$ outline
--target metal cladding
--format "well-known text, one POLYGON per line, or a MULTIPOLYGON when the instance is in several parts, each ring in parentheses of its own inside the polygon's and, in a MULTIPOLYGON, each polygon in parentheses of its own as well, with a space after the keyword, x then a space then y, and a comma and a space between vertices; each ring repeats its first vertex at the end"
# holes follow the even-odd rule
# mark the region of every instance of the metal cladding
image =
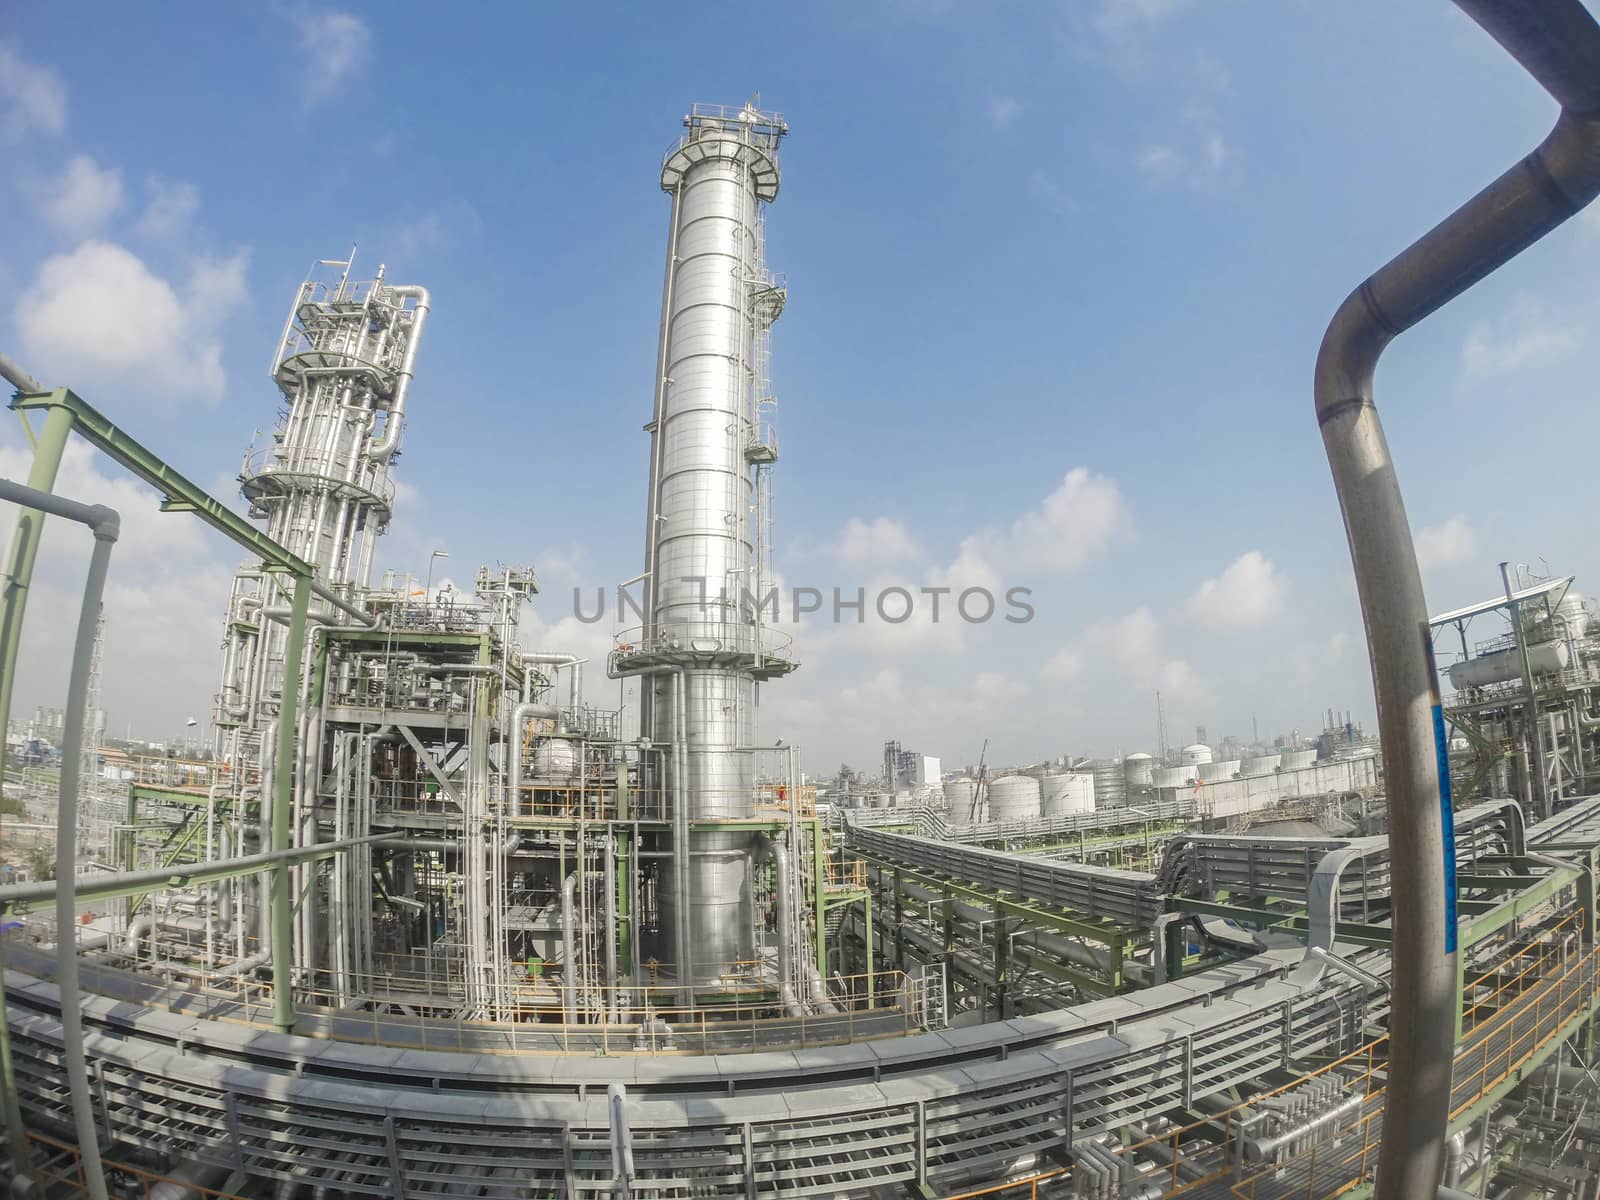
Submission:
POLYGON ((1217 782, 1230 779, 1239 772, 1240 760, 1230 760, 1201 763, 1197 765, 1197 771, 1198 779, 1202 782, 1217 782))
POLYGON ((1281 759, 1281 770, 1298 770, 1314 765, 1317 758, 1317 752, 1314 748, 1284 752, 1281 759))
POLYGON ((1095 759, 1089 765, 1093 777, 1095 802, 1098 807, 1112 807, 1124 803, 1126 796, 1126 783, 1123 765, 1120 759, 1095 759))
POLYGON ((1151 785, 1155 762, 1151 755, 1140 752, 1128 755, 1123 761, 1125 781, 1128 787, 1147 787, 1151 785))
POLYGON ((1278 769, 1282 761, 1282 754, 1275 754, 1251 757, 1243 759, 1240 765, 1239 773, 1244 776, 1249 777, 1271 774, 1278 769))
POLYGON ((1048 774, 1041 778, 1041 815, 1047 818, 1065 816, 1095 811, 1095 799, 1093 777, 1085 774, 1065 772, 1048 774))
MULTIPOLYGON (((270 372, 288 406, 268 448, 248 452, 239 477, 252 517, 265 520, 267 536, 316 567, 319 582, 337 591, 368 586, 375 542, 391 520, 395 490, 389 467, 399 448, 416 354, 431 305, 426 288, 386 284, 382 265, 372 281, 352 281, 350 260, 318 264, 344 272, 335 280, 308 279, 301 285, 290 308, 270 372)), ((287 627, 278 618, 291 602, 287 580, 256 567, 243 568, 235 578, 227 616, 223 666, 215 719, 222 761, 231 763, 236 786, 259 769, 262 742, 276 704, 287 627)))
POLYGON ((988 788, 989 816, 992 821, 999 822, 1036 819, 1041 815, 1041 791, 1039 779, 1024 775, 1012 775, 999 777, 991 781, 988 788))
MULTIPOLYGON (((1447 672, 1452 687, 1459 691, 1471 688, 1479 688, 1521 679, 1523 672, 1521 654, 1515 647, 1482 655, 1452 664, 1447 672)), ((1570 664, 1569 645, 1564 641, 1548 641, 1527 646, 1528 669, 1534 676, 1560 673, 1570 664)))
POLYGON ((1152 786, 1157 788, 1174 787, 1180 787, 1195 780, 1195 767, 1160 767, 1152 770, 1152 786))
POLYGON ((753 954, 754 911, 751 890, 753 835, 742 831, 689 831, 690 822, 754 817, 755 684, 793 667, 761 622, 765 511, 763 477, 777 453, 766 419, 772 402, 766 386, 767 332, 783 308, 784 294, 763 266, 761 204, 775 199, 779 187, 778 144, 787 127, 774 113, 696 105, 685 121, 688 130, 663 163, 661 185, 673 201, 652 440, 646 575, 646 626, 611 663, 614 675, 649 673, 641 725, 655 743, 673 748, 663 762, 663 787, 678 815, 674 841, 675 866, 662 882, 660 905, 666 958, 679 965, 680 982, 714 983, 725 976, 726 964, 748 962, 753 954))
POLYGON ((945 782, 943 792, 948 812, 947 821, 952 826, 967 826, 978 820, 982 815, 974 812, 977 789, 977 783, 970 778, 962 777, 945 782))

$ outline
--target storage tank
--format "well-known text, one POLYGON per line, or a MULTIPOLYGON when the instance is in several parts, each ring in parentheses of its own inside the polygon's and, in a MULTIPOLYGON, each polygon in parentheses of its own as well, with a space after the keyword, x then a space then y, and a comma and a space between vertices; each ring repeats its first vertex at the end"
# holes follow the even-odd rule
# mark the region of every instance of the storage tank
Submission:
POLYGON ((1293 770, 1306 768, 1314 765, 1318 752, 1314 749, 1285 751, 1282 756, 1281 769, 1286 770, 1293 770))
POLYGON ((1241 761, 1240 774, 1247 777, 1263 775, 1272 773, 1280 766, 1282 759, 1282 754, 1273 754, 1247 758, 1241 761))
POLYGON ((1157 788, 1174 787, 1181 787, 1194 781, 1194 767, 1159 767, 1152 770, 1152 785, 1157 788))
MULTIPOLYGON (((1452 687, 1458 690, 1482 687, 1522 678, 1522 665, 1520 653, 1515 647, 1455 663, 1447 669, 1452 687)), ((1566 641, 1548 641, 1528 646, 1528 659, 1530 670, 1536 676, 1556 673, 1566 668, 1569 662, 1569 653, 1566 641)))
POLYGON ((947 782, 942 786, 948 811, 947 821, 952 826, 966 826, 972 824, 977 818, 973 811, 973 803, 977 790, 976 781, 966 777, 960 777, 947 782))
POLYGON ((1197 766, 1198 779, 1204 783, 1220 782, 1231 779, 1239 770, 1241 764, 1239 759, 1200 763, 1197 766))
POLYGON ((1121 759, 1093 759, 1088 766, 1093 779, 1095 804, 1098 809, 1122 806, 1126 797, 1126 783, 1121 759))
POLYGON ((1557 621, 1565 626, 1569 634, 1575 638, 1586 636, 1590 619, 1582 594, 1569 586, 1562 600, 1556 607, 1555 614, 1557 621))
POLYGON ((1210 746, 1200 743, 1196 743, 1183 748, 1181 752, 1181 759, 1183 764, 1189 766, 1197 766, 1202 763, 1212 762, 1213 756, 1210 746))
POLYGON ((1069 772, 1046 774, 1041 781, 1041 814, 1047 818, 1094 811, 1095 807, 1094 783, 1092 775, 1069 772))
POLYGON ((996 822, 1003 822, 1035 819, 1039 817, 1041 792, 1039 780, 1030 776, 1010 775, 993 779, 988 786, 989 820, 996 822))
POLYGON ((1124 776, 1126 785, 1130 788, 1151 786, 1155 760, 1149 754, 1138 752, 1128 755, 1124 760, 1124 776))

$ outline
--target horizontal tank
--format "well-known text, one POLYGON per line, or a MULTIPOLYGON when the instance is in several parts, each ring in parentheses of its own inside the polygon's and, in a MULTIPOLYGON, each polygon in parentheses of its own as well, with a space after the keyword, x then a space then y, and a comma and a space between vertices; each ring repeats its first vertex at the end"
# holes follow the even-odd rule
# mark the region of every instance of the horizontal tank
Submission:
POLYGON ((965 776, 947 781, 942 787, 948 812, 948 823, 953 827, 970 825, 978 818, 974 811, 974 802, 977 792, 977 785, 975 781, 965 776))
POLYGON ((1181 759, 1185 765, 1195 766, 1199 764, 1211 762, 1213 758, 1212 750, 1208 745, 1197 743, 1182 748, 1181 759))
POLYGON ((1292 770, 1303 769, 1314 765, 1317 757, 1317 751, 1313 749, 1287 751, 1283 753, 1280 767, 1284 770, 1292 770))
POLYGON ((1231 779, 1239 770, 1241 764, 1239 759, 1197 763, 1198 779, 1204 783, 1219 782, 1231 779))
POLYGON ((1151 786, 1155 761, 1150 755, 1141 752, 1128 755, 1124 760, 1124 776, 1127 787, 1146 787, 1151 786))
POLYGON ((1004 822, 1036 819, 1040 816, 1041 793, 1039 780, 1030 776, 1010 775, 993 779, 988 786, 989 820, 996 822, 1004 822))
POLYGON ((1046 818, 1063 816, 1095 811, 1094 779, 1092 775, 1068 772, 1046 774, 1041 781, 1041 813, 1046 818))
MULTIPOLYGON (((1483 687, 1522 678, 1521 653, 1515 647, 1455 663, 1449 667, 1448 674, 1452 687, 1458 690, 1483 687)), ((1569 662, 1568 645, 1563 641, 1549 641, 1528 646, 1528 662, 1531 672, 1536 676, 1556 673, 1566 668, 1569 662)))
POLYGON ((1152 786, 1159 788, 1170 787, 1181 787, 1193 782, 1195 767, 1159 767, 1152 770, 1152 786))
POLYGON ((1246 758, 1241 761, 1239 772, 1242 776, 1251 777, 1273 773, 1281 764, 1283 755, 1279 754, 1271 754, 1246 758))

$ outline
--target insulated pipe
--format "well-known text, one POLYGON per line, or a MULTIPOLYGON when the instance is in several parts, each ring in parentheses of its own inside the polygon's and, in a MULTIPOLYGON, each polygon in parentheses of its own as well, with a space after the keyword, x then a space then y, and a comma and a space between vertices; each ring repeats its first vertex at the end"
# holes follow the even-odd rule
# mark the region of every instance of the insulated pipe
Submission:
POLYGON ((606 943, 605 948, 607 983, 610 999, 609 1010, 611 1023, 616 1023, 620 1018, 619 1005, 620 989, 618 977, 617 943, 618 933, 618 917, 616 901, 616 879, 615 868, 616 856, 614 839, 608 838, 604 858, 603 876, 606 893, 604 908, 606 927, 606 943))
POLYGON ((87 571, 70 669, 63 730, 57 818, 56 948, 62 1048, 80 1157, 80 1168, 91 1200, 108 1199, 84 1047, 77 951, 72 933, 76 923, 76 822, 90 673, 110 556, 121 529, 118 513, 102 505, 86 505, 0 479, 0 498, 89 526, 95 540, 87 571))
POLYGON ((425 287, 414 285, 393 287, 392 295, 399 298, 415 298, 417 302, 412 310, 413 317, 394 392, 391 398, 383 433, 379 441, 368 447, 366 453, 370 458, 386 463, 398 449, 407 398, 413 377, 416 353, 431 305, 430 294, 425 287))
POLYGON ((805 1010, 799 1001, 794 985, 793 974, 795 959, 793 948, 793 934, 791 922, 789 883, 789 858, 786 847, 762 833, 757 840, 758 853, 772 858, 775 865, 777 910, 775 918, 779 941, 778 954, 779 982, 779 996, 789 1016, 805 1016, 805 1010))
POLYGON ((577 872, 567 875, 562 887, 561 914, 563 941, 563 992, 562 1003, 564 1024, 575 1024, 578 968, 574 910, 574 895, 578 879, 577 872))
POLYGON ((569 707, 575 711, 580 707, 582 696, 582 666, 588 660, 570 654, 562 653, 535 652, 522 654, 523 665, 549 665, 569 668, 569 707))
POLYGON ((527 721, 534 719, 559 720, 559 711, 556 705, 533 703, 525 700, 513 709, 510 731, 511 748, 509 776, 513 810, 519 801, 523 784, 523 730, 527 721))
POLYGON ((1390 1075, 1375 1200, 1410 1200, 1434 1192, 1442 1171, 1456 1017, 1454 900, 1447 773, 1439 772, 1445 745, 1422 584, 1398 483, 1372 398, 1377 360, 1389 342, 1560 224, 1600 192, 1600 76, 1600 30, 1579 0, 1454 0, 1549 90, 1563 108, 1551 133, 1536 150, 1363 283, 1338 309, 1324 337, 1315 372, 1316 410, 1345 521, 1368 638, 1387 781, 1393 886, 1393 955, 1390 1075))

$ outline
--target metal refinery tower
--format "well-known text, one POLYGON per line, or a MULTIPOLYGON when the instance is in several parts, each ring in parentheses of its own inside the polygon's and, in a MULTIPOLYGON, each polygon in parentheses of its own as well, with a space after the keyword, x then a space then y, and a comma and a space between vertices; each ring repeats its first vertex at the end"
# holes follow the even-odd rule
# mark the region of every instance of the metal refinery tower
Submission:
POLYGON ((651 438, 644 589, 646 626, 625 636, 612 660, 613 675, 645 675, 640 728, 653 744, 672 748, 657 758, 657 786, 674 813, 673 868, 660 887, 660 918, 664 945, 682 983, 712 984, 730 963, 749 962, 754 954, 752 875, 755 836, 736 829, 693 829, 695 823, 747 820, 756 816, 755 739, 756 684, 794 669, 784 638, 763 626, 760 598, 767 590, 771 467, 778 455, 768 372, 770 330, 786 301, 783 281, 767 273, 763 249, 763 211, 779 190, 778 146, 788 128, 779 115, 758 110, 753 99, 740 109, 695 104, 685 119, 686 132, 662 165, 661 185, 672 201, 651 438))

